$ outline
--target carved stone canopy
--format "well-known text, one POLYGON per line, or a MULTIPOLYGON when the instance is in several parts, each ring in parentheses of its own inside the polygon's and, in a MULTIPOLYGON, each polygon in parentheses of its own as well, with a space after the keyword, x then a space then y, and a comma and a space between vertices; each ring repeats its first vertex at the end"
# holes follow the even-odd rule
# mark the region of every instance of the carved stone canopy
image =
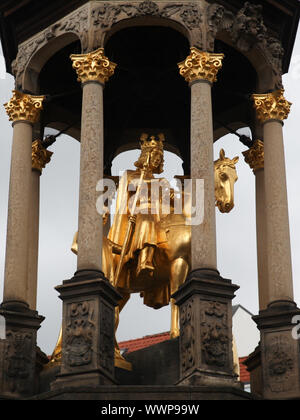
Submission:
MULTIPOLYGON (((204 51, 214 51, 214 45, 215 39, 220 33, 225 32, 237 49, 247 54, 254 47, 259 49, 261 54, 272 69, 275 79, 275 88, 281 87, 282 62, 284 62, 283 72, 287 70, 292 48, 291 41, 291 30, 294 36, 296 32, 297 16, 300 12, 300 6, 291 5, 291 1, 285 6, 289 13, 284 14, 283 10, 269 4, 264 4, 267 0, 262 0, 262 5, 255 5, 249 2, 228 0, 210 3, 196 1, 186 2, 167 2, 160 0, 155 2, 151 0, 129 2, 125 1, 98 1, 82 2, 73 0, 68 3, 66 10, 72 12, 64 16, 65 11, 60 8, 57 0, 53 0, 46 8, 54 14, 54 4, 56 4, 56 19, 52 17, 51 23, 41 30, 32 31, 39 26, 37 22, 39 10, 35 10, 35 24, 24 30, 23 39, 19 36, 13 38, 22 40, 18 48, 18 54, 10 54, 9 58, 17 56, 14 60, 7 58, 16 77, 18 89, 22 87, 24 72, 31 60, 40 49, 56 39, 67 34, 72 34, 80 40, 82 54, 104 47, 106 36, 115 25, 133 19, 155 18, 157 23, 160 19, 163 24, 177 27, 188 39, 191 46, 195 46, 204 51), (79 3, 86 3, 77 9, 79 3), (278 34, 282 34, 281 39, 277 38, 278 34), (265 15, 269 19, 265 22, 265 15)), ((31 16, 25 14, 23 29, 31 16)), ((30 11, 30 5, 33 0, 29 0, 26 10, 30 11)))
MULTIPOLYGON (((222 70, 218 75, 218 81, 212 88, 215 140, 227 132, 224 126, 238 128, 251 125, 253 118, 252 105, 248 98, 256 90, 257 76, 255 65, 249 57, 257 56, 268 68, 273 90, 281 87, 282 57, 286 66, 293 41, 296 18, 292 17, 297 8, 290 5, 294 0, 282 0, 289 14, 266 1, 262 0, 263 9, 243 0, 221 0, 217 2, 193 1, 101 1, 72 0, 62 8, 59 0, 53 0, 43 7, 35 9, 34 22, 31 16, 32 0, 27 0, 28 8, 18 5, 18 14, 24 11, 21 32, 17 15, 13 12, 10 19, 16 23, 17 36, 6 36, 7 43, 2 46, 8 63, 14 59, 13 67, 16 77, 16 85, 23 90, 46 93, 51 100, 44 104, 43 125, 60 129, 70 126, 75 126, 67 133, 80 140, 81 105, 82 93, 69 59, 70 54, 87 54, 105 46, 105 55, 118 64, 114 76, 106 85, 104 93, 105 126, 105 160, 109 164, 119 150, 128 150, 130 142, 143 130, 148 129, 153 132, 165 131, 172 147, 183 159, 188 174, 189 156, 188 144, 189 138, 189 91, 184 79, 179 76, 177 64, 187 58, 191 46, 205 52, 225 53, 222 70), (11 48, 8 55, 6 47, 14 39, 21 40, 17 50, 11 48), (49 21, 39 21, 39 15, 49 13, 49 21), (149 39, 149 44, 140 42, 143 35, 149 39), (127 51, 121 50, 125 42, 127 51), (155 52, 159 53, 160 59, 156 59, 155 52)), ((0 4, 0 11, 6 9, 0 4)), ((259 91, 268 91, 268 87, 259 91)))

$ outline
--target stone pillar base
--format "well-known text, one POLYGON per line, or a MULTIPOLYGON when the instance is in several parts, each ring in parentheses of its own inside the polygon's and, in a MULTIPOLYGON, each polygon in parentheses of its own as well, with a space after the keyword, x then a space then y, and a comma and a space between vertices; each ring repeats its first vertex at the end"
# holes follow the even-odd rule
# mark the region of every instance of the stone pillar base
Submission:
POLYGON ((300 399, 300 361, 299 340, 293 338, 292 331, 295 326, 292 322, 293 316, 300 316, 300 311, 294 302, 289 302, 280 301, 270 304, 266 310, 260 311, 259 315, 252 318, 256 322, 261 334, 260 350, 261 354, 261 364, 262 394, 264 399, 271 399, 275 400, 284 399, 300 399))
POLYGON ((246 366, 248 371, 250 374, 250 376, 251 394, 256 397, 262 398, 263 393, 262 386, 262 380, 261 359, 261 355, 260 346, 261 345, 257 346, 253 353, 250 354, 247 359, 243 362, 246 366))
POLYGON ((223 279, 216 270, 206 269, 199 269, 191 272, 188 276, 186 281, 173 296, 180 309, 180 379, 177 385, 189 385, 200 386, 204 385, 233 386, 240 386, 233 371, 232 330, 232 300, 238 287, 232 284, 230 280, 223 279))
POLYGON ((115 309, 121 297, 100 271, 90 270, 92 271, 79 272, 70 280, 63 281, 63 285, 56 288, 60 293, 60 297, 63 301, 63 320, 62 324, 63 334, 61 371, 56 380, 52 385, 52 389, 74 386, 94 386, 115 384, 114 371, 114 335, 115 309))
POLYGON ((0 399, 17 399, 30 397, 37 392, 38 379, 37 364, 37 347, 36 342, 37 330, 39 329, 44 317, 38 315, 38 313, 27 308, 23 303, 13 302, 5 302, 0 307, 0 316, 5 317, 5 339, 0 339, 0 399))

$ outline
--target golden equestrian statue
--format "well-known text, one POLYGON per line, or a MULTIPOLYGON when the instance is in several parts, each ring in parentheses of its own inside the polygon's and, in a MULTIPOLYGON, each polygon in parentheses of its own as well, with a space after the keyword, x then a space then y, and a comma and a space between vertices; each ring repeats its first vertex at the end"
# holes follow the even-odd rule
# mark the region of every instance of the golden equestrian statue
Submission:
MULTIPOLYGON (((126 171, 120 180, 117 195, 115 216, 107 238, 103 237, 103 265, 102 269, 105 275, 123 297, 116 311, 115 332, 119 322, 119 314, 130 298, 130 294, 139 292, 144 300, 144 304, 156 310, 171 303, 171 322, 170 337, 175 339, 179 334, 179 312, 177 306, 171 297, 184 282, 191 266, 191 226, 185 222, 188 215, 183 212, 175 215, 174 208, 174 190, 170 189, 171 201, 169 212, 163 212, 161 194, 153 200, 152 190, 156 187, 167 185, 163 178, 155 178, 154 175, 163 173, 164 155, 163 149, 164 137, 161 133, 157 137, 144 134, 141 137, 141 153, 139 159, 135 162, 136 170, 126 171)), ((229 159, 222 148, 219 159, 215 163, 215 187, 216 205, 221 212, 230 212, 234 205, 234 184, 237 180, 235 165, 239 158, 229 159)), ((115 339, 115 365, 130 370, 130 365, 121 355, 115 339)), ((52 356, 52 361, 59 361, 61 354, 61 335, 52 356)), ((72 244, 72 252, 77 253, 77 233, 72 244)), ((107 218, 107 211, 102 219, 105 225, 107 218)))

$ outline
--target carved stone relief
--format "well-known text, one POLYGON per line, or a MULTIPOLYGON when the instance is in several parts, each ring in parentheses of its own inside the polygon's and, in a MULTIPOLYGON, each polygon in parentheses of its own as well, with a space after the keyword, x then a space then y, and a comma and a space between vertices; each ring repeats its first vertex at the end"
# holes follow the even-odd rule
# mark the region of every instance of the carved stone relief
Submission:
POLYGON ((203 301, 201 304, 201 338, 202 360, 206 365, 210 366, 223 368, 229 366, 229 331, 227 319, 227 305, 218 302, 208 301, 203 301))
POLYGON ((94 301, 85 301, 83 302, 69 304, 67 308, 66 326, 65 333, 66 334, 65 341, 65 353, 63 357, 63 363, 70 367, 86 366, 92 363, 93 349, 93 341, 95 325, 94 314, 94 301))
MULTIPOLYGON (((295 357, 293 347, 290 342, 291 339, 283 333, 267 337, 266 348, 266 374, 268 378, 267 382, 270 388, 271 392, 276 393, 288 392, 297 387, 297 372, 295 371, 294 358, 295 357)), ((291 334, 289 330, 287 334, 291 334)))
POLYGON ((230 12, 225 9, 224 6, 217 4, 212 4, 208 6, 206 14, 207 26, 207 51, 214 51, 214 44, 217 33, 222 30, 230 31, 232 27, 234 19, 234 15, 230 12))
POLYGON ((101 355, 100 360, 100 366, 107 372, 112 375, 114 374, 114 315, 115 313, 114 308, 107 305, 102 302, 100 312, 100 345, 99 354, 101 355))
POLYGON ((241 10, 237 14, 232 27, 231 36, 233 40, 241 51, 248 52, 255 44, 264 40, 267 32, 267 28, 265 26, 263 22, 262 11, 262 5, 256 5, 246 2, 241 10))
POLYGON ((180 350, 181 370, 182 374, 193 368, 195 365, 195 319, 194 310, 193 308, 195 300, 191 299, 180 308, 180 329, 181 333, 180 342, 180 350))
POLYGON ((32 381, 31 375, 34 370, 34 366, 33 333, 27 332, 7 331, 7 340, 5 348, 4 360, 4 381, 8 387, 7 391, 14 393, 19 393, 23 394, 30 391, 32 384, 30 386, 28 382, 32 381))
POLYGON ((227 32, 236 48, 243 53, 247 53, 255 46, 259 48, 266 61, 272 69, 274 77, 274 88, 278 89, 282 87, 282 60, 284 55, 284 51, 279 40, 269 35, 263 20, 262 12, 263 10, 261 5, 256 5, 246 2, 236 15, 229 11, 219 4, 212 4, 208 6, 206 14, 207 26, 207 47, 209 51, 214 51, 214 41, 217 33, 223 31, 227 32))
POLYGON ((96 5, 92 8, 91 15, 94 32, 93 49, 103 46, 106 33, 110 30, 113 25, 122 20, 130 18, 134 18, 144 16, 149 16, 160 17, 173 20, 186 28, 190 38, 191 45, 203 48, 202 37, 202 29, 201 25, 203 21, 202 16, 203 15, 200 3, 156 3, 150 0, 141 2, 123 3, 119 2, 115 4, 107 3, 96 5))

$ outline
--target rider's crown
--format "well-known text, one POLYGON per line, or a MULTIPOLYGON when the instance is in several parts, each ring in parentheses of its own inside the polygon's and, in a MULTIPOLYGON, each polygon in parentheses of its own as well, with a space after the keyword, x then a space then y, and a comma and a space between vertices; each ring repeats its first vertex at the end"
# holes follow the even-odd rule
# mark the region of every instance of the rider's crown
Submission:
POLYGON ((165 135, 161 133, 156 136, 153 136, 155 135, 150 136, 147 134, 143 133, 140 138, 141 150, 144 151, 150 151, 154 149, 158 149, 163 150, 163 143, 165 140, 165 135))

